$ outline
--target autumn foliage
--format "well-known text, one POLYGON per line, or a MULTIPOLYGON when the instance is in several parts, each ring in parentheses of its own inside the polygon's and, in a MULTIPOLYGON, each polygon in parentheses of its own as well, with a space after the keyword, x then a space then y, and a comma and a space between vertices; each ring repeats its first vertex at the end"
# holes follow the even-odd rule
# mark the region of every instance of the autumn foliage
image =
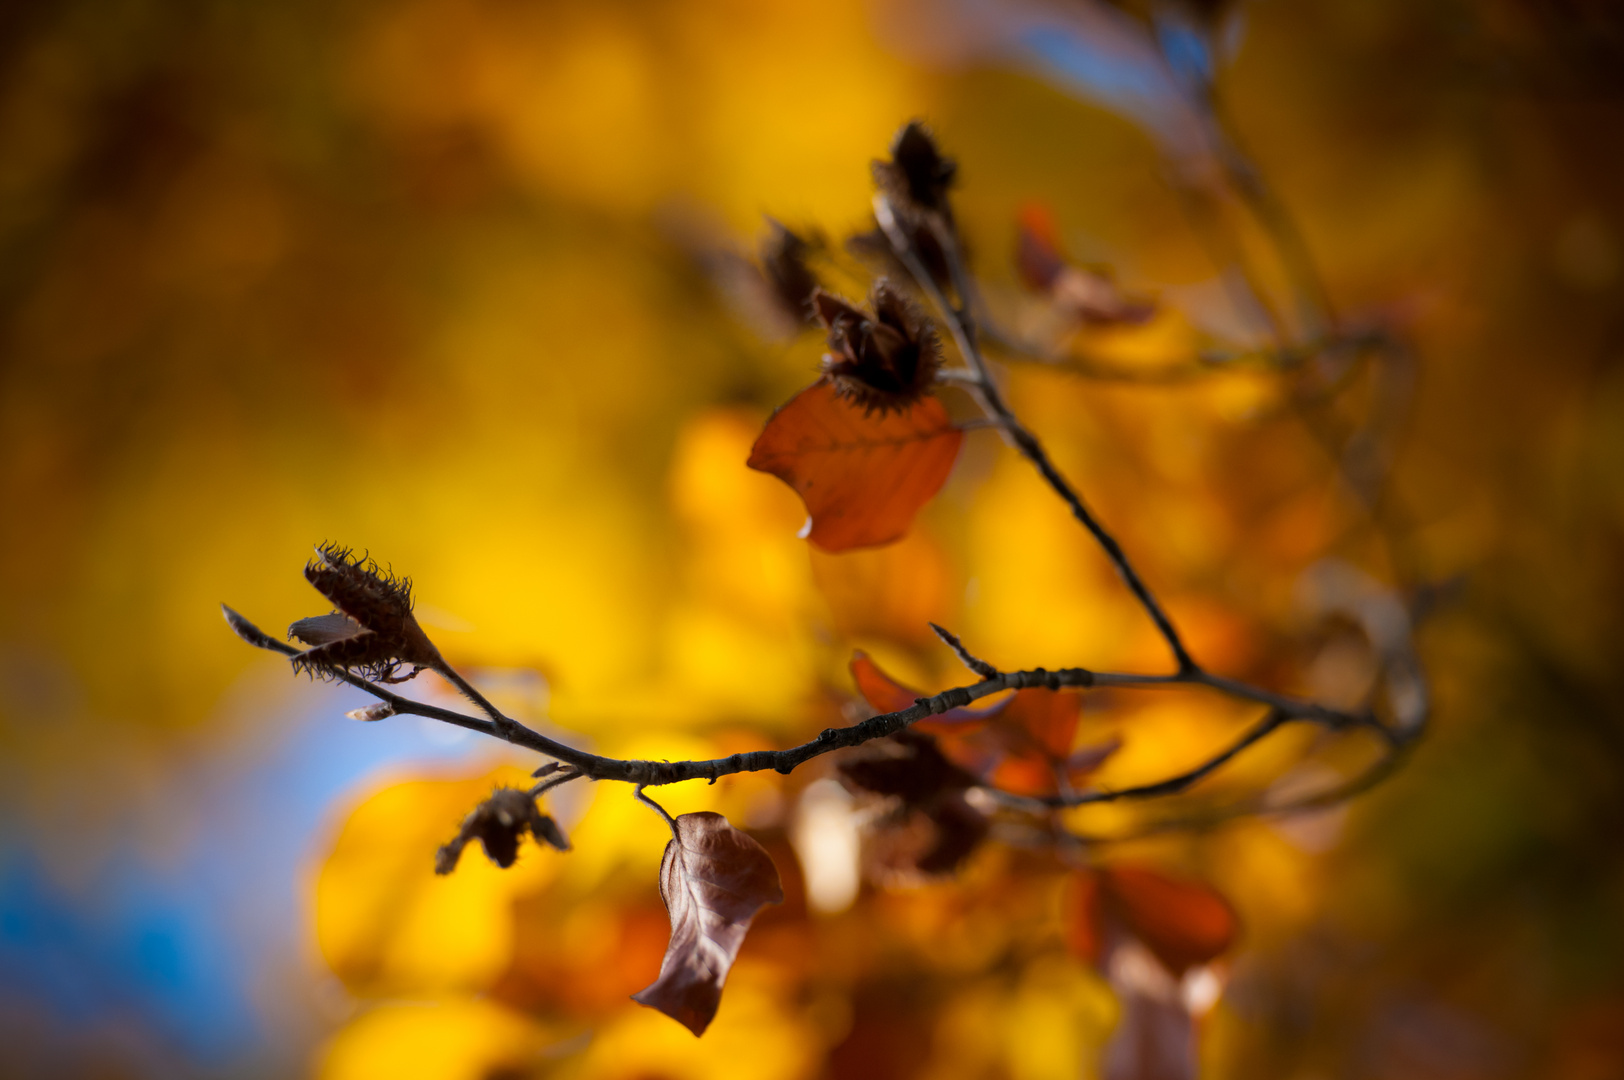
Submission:
MULTIPOLYGON (((492 735, 549 757, 528 789, 504 786, 475 808, 435 859, 438 874, 453 872, 466 845, 477 839, 496 866, 511 867, 526 836, 566 853, 572 845, 538 799, 577 780, 625 781, 670 830, 658 877, 670 934, 657 979, 631 997, 702 1036, 721 1007, 724 986, 759 912, 786 899, 779 866, 765 845, 715 811, 670 814, 647 792, 670 784, 770 770, 783 774, 834 751, 834 774, 863 825, 862 863, 881 887, 940 880, 960 872, 983 846, 1003 838, 1071 869, 1067 877, 1063 936, 1075 956, 1099 969, 1122 996, 1126 1013, 1106 1058, 1114 1076, 1173 1076, 1193 1062, 1194 1024, 1176 989, 1192 970, 1220 961, 1238 937, 1232 906, 1210 888, 1131 861, 1094 864, 1087 839, 1068 827, 1065 810, 1091 804, 1175 796, 1291 723, 1374 734, 1389 750, 1368 775, 1374 779, 1421 728, 1425 704, 1405 640, 1369 628, 1395 664, 1385 703, 1375 696, 1351 706, 1310 701, 1207 671, 1121 546, 1005 401, 978 341, 982 326, 950 200, 958 169, 917 121, 901 128, 886 159, 875 162, 875 227, 855 250, 881 248, 900 280, 877 279, 862 306, 824 289, 808 260, 819 247, 773 222, 760 267, 729 272, 760 275, 748 294, 791 326, 810 312, 827 341, 821 376, 771 414, 750 451, 747 467, 776 476, 798 494, 808 514, 802 537, 827 554, 895 544, 950 479, 972 414, 1004 436, 1100 547, 1157 631, 1175 663, 1171 672, 1107 672, 1081 667, 1001 671, 940 625, 929 626, 978 680, 934 694, 909 688, 860 651, 851 660, 855 714, 801 746, 677 762, 602 757, 536 731, 508 715, 445 661, 414 618, 410 584, 342 548, 321 546, 305 575, 337 610, 292 624, 304 651, 276 641, 227 608, 227 620, 248 642, 288 654, 296 670, 351 683, 380 699, 364 719, 414 712, 492 735), (1124 693, 1177 686, 1226 696, 1261 714, 1240 736, 1186 772, 1125 787, 1102 786, 1095 779, 1125 743, 1120 735, 1079 737, 1085 691, 1110 686, 1124 693), (445 677, 480 713, 462 715, 385 690, 427 669, 445 677), (931 302, 960 355, 956 371, 944 367, 942 333, 923 308, 931 302)), ((1017 263, 1021 278, 1066 320, 1091 325, 1138 325, 1155 309, 1118 291, 1107 275, 1068 264, 1048 218, 1030 207, 1022 213, 1017 263)), ((1305 805, 1339 800, 1366 780, 1316 793, 1305 805)), ((824 896, 823 882, 809 881, 807 896, 824 896)), ((1229 814, 1264 808, 1242 801, 1229 814)))

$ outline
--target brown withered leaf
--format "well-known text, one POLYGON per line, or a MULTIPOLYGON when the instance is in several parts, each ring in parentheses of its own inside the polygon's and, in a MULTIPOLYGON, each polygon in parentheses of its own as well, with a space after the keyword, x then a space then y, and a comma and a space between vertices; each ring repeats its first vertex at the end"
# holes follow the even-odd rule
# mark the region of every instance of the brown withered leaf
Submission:
POLYGON ((1067 902, 1067 942, 1076 956, 1095 964, 1105 963, 1110 940, 1124 934, 1141 942, 1174 977, 1180 977, 1190 968, 1212 961, 1231 948, 1238 929, 1238 920, 1230 904, 1212 888, 1199 882, 1175 879, 1149 867, 1125 863, 1077 873, 1067 902))
POLYGON ((696 812, 674 818, 674 836, 664 851, 659 882, 671 923, 671 938, 656 982, 632 996, 638 1003, 658 1009, 700 1036, 712 1020, 719 1005, 723 985, 757 911, 766 904, 783 902, 783 893, 775 864, 759 843, 715 812, 696 812))
POLYGON ((843 400, 827 379, 819 379, 775 412, 753 446, 747 466, 779 477, 797 491, 811 516, 807 539, 827 552, 887 544, 904 536, 918 510, 944 485, 956 458, 963 437, 937 398, 927 396, 901 412, 874 415, 843 400))

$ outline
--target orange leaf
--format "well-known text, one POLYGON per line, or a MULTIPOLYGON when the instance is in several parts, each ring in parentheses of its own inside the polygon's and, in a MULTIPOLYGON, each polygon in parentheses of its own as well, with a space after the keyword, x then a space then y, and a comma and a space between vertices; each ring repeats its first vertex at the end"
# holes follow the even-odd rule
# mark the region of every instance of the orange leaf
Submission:
POLYGON ((747 466, 777 476, 798 491, 810 515, 809 539, 823 550, 834 552, 889 543, 903 537, 917 512, 945 483, 963 438, 936 397, 926 397, 900 413, 868 413, 840 398, 830 383, 820 379, 774 412, 753 447, 747 466))
POLYGON ((1102 870, 1103 886, 1113 913, 1175 976, 1181 976, 1187 969, 1213 960, 1229 948, 1237 932, 1237 917, 1227 901, 1211 888, 1196 882, 1175 880, 1148 868, 1132 865, 1114 865, 1102 870))
POLYGON ((1073 876, 1067 887, 1064 900, 1064 934, 1067 946, 1075 956, 1091 964, 1097 964, 1102 960, 1103 952, 1102 898, 1099 874, 1085 869, 1073 876))

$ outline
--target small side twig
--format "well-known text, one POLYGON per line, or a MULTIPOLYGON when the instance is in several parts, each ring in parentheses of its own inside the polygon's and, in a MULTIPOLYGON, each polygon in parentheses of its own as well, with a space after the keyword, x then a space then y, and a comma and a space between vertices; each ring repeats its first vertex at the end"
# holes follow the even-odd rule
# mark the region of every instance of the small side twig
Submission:
POLYGON ((928 624, 941 640, 951 648, 963 664, 970 670, 984 679, 996 678, 1000 673, 996 667, 970 653, 957 636, 938 624, 932 622, 928 624))

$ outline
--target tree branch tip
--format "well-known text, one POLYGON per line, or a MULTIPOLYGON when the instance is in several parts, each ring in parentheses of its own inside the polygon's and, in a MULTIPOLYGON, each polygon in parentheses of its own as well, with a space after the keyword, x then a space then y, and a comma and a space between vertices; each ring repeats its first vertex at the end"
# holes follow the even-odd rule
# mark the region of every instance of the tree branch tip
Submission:
POLYGON ((995 666, 971 654, 958 636, 936 623, 930 621, 928 624, 937 635, 955 654, 966 667, 985 681, 999 677, 1001 673, 995 666))

